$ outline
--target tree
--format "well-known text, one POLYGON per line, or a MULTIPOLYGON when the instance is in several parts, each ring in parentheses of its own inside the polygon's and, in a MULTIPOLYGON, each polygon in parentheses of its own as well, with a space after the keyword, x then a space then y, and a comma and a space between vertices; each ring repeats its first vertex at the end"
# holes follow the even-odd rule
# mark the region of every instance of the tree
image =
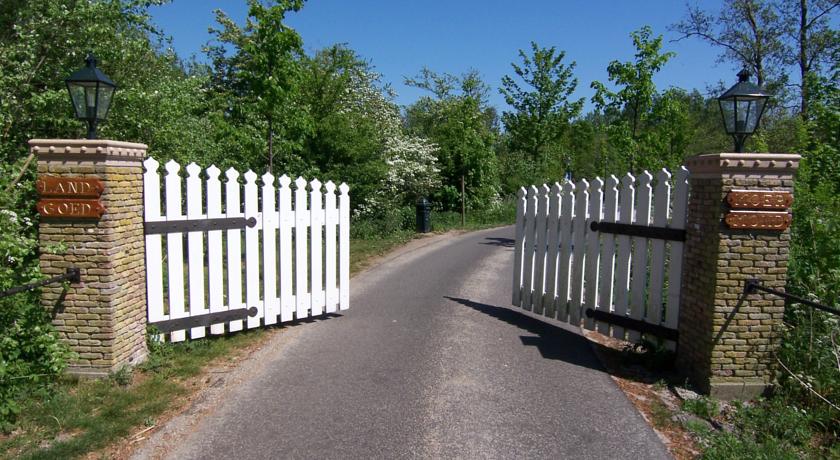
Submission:
MULTIPOLYGON (((525 153, 535 161, 541 161, 548 156, 561 154, 563 137, 568 132, 571 121, 580 114, 583 106, 583 97, 575 102, 568 99, 577 87, 577 79, 573 77, 575 61, 567 65, 562 62, 565 57, 565 51, 558 52, 555 47, 541 48, 535 42, 531 42, 531 57, 522 50, 518 50, 523 65, 511 64, 517 78, 523 82, 522 86, 511 76, 504 76, 499 91, 504 96, 506 103, 516 110, 512 112, 504 112, 501 117, 507 131, 511 150, 525 153)), ((570 166, 570 158, 567 151, 562 162, 567 172, 570 166)))
POLYGON ((748 68, 757 78, 759 85, 767 87, 775 96, 774 106, 781 106, 788 97, 786 86, 799 87, 799 112, 803 120, 807 118, 812 81, 811 74, 818 75, 837 58, 840 47, 840 34, 831 27, 830 18, 838 10, 839 0, 726 0, 718 14, 706 12, 695 6, 689 6, 687 17, 671 28, 681 34, 680 38, 697 37, 723 50, 718 61, 729 61, 748 68), (789 83, 786 75, 790 66, 796 66, 800 82, 789 83))
POLYGON ((831 28, 829 21, 832 12, 837 10, 840 5, 840 0, 799 0, 798 2, 790 1, 781 3, 780 8, 782 17, 786 24, 789 36, 794 45, 796 56, 795 61, 799 70, 800 84, 800 114, 803 120, 808 119, 811 88, 814 84, 814 75, 819 75, 821 68, 837 61, 840 48, 840 34, 831 28))
POLYGON ((300 149, 303 136, 308 128, 308 117, 299 101, 300 58, 302 54, 302 41, 298 33, 284 24, 286 14, 290 11, 299 11, 303 6, 304 0, 277 0, 266 5, 259 0, 248 0, 249 8, 245 26, 241 27, 221 10, 214 11, 220 28, 210 28, 216 43, 207 47, 207 53, 211 57, 214 68, 214 83, 217 91, 231 99, 225 110, 237 115, 240 120, 247 120, 246 110, 257 110, 264 124, 269 172, 273 170, 275 133, 280 140, 280 150, 287 154, 286 163, 292 152, 300 149))
POLYGON ((688 6, 687 17, 671 28, 682 35, 678 40, 690 37, 697 37, 716 47, 723 49, 718 61, 733 61, 748 68, 757 78, 759 86, 765 86, 769 83, 777 83, 783 81, 783 70, 789 50, 783 39, 785 32, 785 25, 774 4, 770 1, 758 0, 726 0, 717 15, 705 11, 696 6, 688 6))
POLYGON ((488 88, 475 71, 471 71, 459 77, 448 74, 438 74, 424 68, 418 77, 406 80, 406 84, 430 91, 435 97, 424 96, 406 109, 406 123, 409 133, 425 137, 437 145, 437 158, 441 173, 443 186, 434 197, 445 209, 456 210, 460 201, 460 182, 463 177, 467 193, 467 205, 472 208, 484 208, 498 200, 498 166, 493 148, 495 144, 495 111, 487 106, 488 88))
POLYGON ((603 83, 596 81, 592 82, 591 87, 596 90, 592 100, 598 110, 607 116, 607 129, 610 146, 613 150, 612 154, 621 153, 628 155, 627 166, 631 172, 637 170, 636 157, 644 151, 643 133, 658 126, 652 122, 651 112, 658 98, 668 98, 668 95, 660 96, 653 81, 653 75, 660 70, 675 53, 662 51, 662 36, 652 37, 652 30, 648 25, 630 34, 636 49, 635 60, 631 62, 612 61, 607 68, 610 82, 617 87, 617 91, 610 90, 603 83))
MULTIPOLYGON (((27 151, 26 141, 32 138, 78 138, 85 134, 84 124, 74 119, 63 80, 82 65, 86 51, 92 51, 97 57, 101 67, 120 86, 114 97, 108 121, 100 126, 99 137, 148 143, 150 154, 181 158, 192 158, 214 148, 205 135, 209 126, 204 116, 203 91, 205 78, 187 76, 175 54, 163 47, 161 35, 150 23, 147 7, 163 1, 111 0, 107 1, 34 0, 23 2, 1 2, 0 7, 0 175, 0 252, 3 256, 0 272, 0 290, 39 279, 37 224, 35 209, 34 163, 23 171, 22 180, 12 186, 11 180, 18 177, 27 151)), ((0 299, 0 428, 7 429, 17 410, 16 397, 32 392, 62 371, 67 355, 38 300, 36 292, 0 299)))

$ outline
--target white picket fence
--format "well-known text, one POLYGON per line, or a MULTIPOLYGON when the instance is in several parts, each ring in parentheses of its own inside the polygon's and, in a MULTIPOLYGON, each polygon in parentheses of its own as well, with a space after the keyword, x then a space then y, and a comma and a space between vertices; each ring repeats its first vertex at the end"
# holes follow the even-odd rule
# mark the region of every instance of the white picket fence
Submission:
POLYGON ((518 195, 513 291, 513 304, 535 313, 565 321, 621 339, 639 341, 641 333, 587 317, 586 309, 598 310, 671 329, 677 328, 683 247, 684 242, 594 231, 589 227, 593 221, 675 229, 684 229, 688 194, 688 171, 681 167, 673 177, 667 170, 658 171, 656 178, 646 171, 637 177, 627 174, 620 180, 612 175, 605 183, 599 178, 538 187, 521 188, 518 195))
MULTIPOLYGON (((145 222, 182 222, 232 218, 256 218, 256 226, 231 229, 200 231, 178 231, 145 235, 146 250, 148 321, 152 324, 173 319, 205 315, 256 306, 257 314, 246 319, 213 324, 209 327, 211 335, 231 332, 344 310, 349 307, 349 198, 347 185, 328 182, 323 185, 316 179, 310 182, 298 177, 293 192, 290 178, 284 175, 277 179, 269 173, 263 174, 260 186, 253 170, 244 173, 244 185, 239 182, 240 173, 232 168, 224 172, 227 180, 223 185, 219 178, 221 171, 213 165, 206 169, 206 181, 201 176, 202 169, 193 162, 186 167, 186 197, 182 193, 183 179, 179 173, 181 166, 175 161, 166 162, 162 188, 158 162, 152 157, 145 160, 144 189, 145 222), (160 207, 164 197, 165 213, 160 207)), ((206 336, 206 326, 189 328, 189 338, 194 339, 206 336)), ((174 342, 186 340, 186 330, 171 331, 170 340, 174 342)))

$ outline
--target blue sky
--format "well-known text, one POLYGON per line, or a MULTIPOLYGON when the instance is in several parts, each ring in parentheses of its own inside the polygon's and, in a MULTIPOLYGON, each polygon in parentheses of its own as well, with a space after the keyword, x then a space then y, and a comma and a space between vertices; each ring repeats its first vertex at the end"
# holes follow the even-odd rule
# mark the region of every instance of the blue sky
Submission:
MULTIPOLYGON (((728 85, 735 82, 737 69, 729 63, 716 63, 717 50, 697 40, 670 41, 677 37, 666 28, 681 19, 686 9, 682 0, 521 0, 516 2, 493 0, 410 1, 406 0, 310 0, 299 13, 290 13, 287 23, 301 34, 308 54, 335 43, 346 43, 363 57, 369 60, 398 93, 397 102, 403 106, 415 101, 424 91, 403 85, 404 77, 416 75, 424 65, 435 71, 459 74, 474 67, 491 87, 491 103, 503 110, 507 107, 497 89, 503 75, 512 73, 510 63, 518 60, 518 49, 528 49, 532 40, 543 46, 553 46, 566 51, 566 59, 577 61, 576 75, 579 81, 576 97, 591 97, 590 81, 607 81, 606 67, 611 60, 632 60, 634 52, 629 33, 645 25, 650 25, 656 34, 665 35, 664 48, 678 53, 656 77, 655 81, 660 89, 674 86, 705 91, 706 86, 722 81, 728 85)), ((220 8, 242 24, 248 11, 244 0, 174 0, 169 4, 151 9, 154 21, 172 38, 174 47, 180 56, 204 58, 200 48, 209 40, 208 27, 214 23, 213 9, 220 8)), ((703 6, 712 10, 720 9, 720 0, 703 0, 703 6)))

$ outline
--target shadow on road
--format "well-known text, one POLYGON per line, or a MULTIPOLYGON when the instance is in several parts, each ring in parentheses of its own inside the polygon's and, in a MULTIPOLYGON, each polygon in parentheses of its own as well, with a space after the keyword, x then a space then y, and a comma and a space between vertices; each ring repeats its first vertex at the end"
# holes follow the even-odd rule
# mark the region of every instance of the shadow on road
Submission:
POLYGON ((485 242, 481 242, 478 244, 487 245, 491 245, 509 248, 513 248, 515 244, 515 240, 510 238, 494 237, 487 237, 485 242))
POLYGON ((517 327, 534 335, 520 336, 523 345, 536 347, 545 359, 561 360, 568 363, 601 371, 605 370, 593 352, 590 343, 586 338, 551 324, 539 320, 510 309, 477 302, 457 297, 444 296, 443 297, 517 327))

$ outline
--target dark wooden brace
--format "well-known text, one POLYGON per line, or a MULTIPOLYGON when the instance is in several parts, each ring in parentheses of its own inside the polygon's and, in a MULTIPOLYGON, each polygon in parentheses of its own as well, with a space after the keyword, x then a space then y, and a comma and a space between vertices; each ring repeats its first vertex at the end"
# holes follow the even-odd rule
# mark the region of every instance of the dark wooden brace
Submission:
POLYGON ((678 341, 678 331, 664 326, 649 323, 639 320, 601 310, 594 310, 590 308, 585 311, 586 316, 601 322, 608 323, 617 326, 638 331, 642 333, 649 334, 665 339, 674 341, 678 341))
POLYGON ((592 221, 589 228, 593 231, 616 234, 667 240, 672 241, 685 241, 686 237, 686 232, 682 229, 678 229, 630 224, 592 221))
POLYGON ((146 235, 155 234, 162 234, 220 230, 229 230, 242 229, 247 227, 252 228, 257 224, 256 217, 251 217, 247 219, 241 218, 224 218, 204 219, 155 222, 146 222, 144 232, 146 235))
POLYGON ((148 324, 157 328, 159 332, 164 333, 188 329, 194 327, 210 326, 214 324, 227 323, 232 321, 245 319, 249 317, 255 317, 259 310, 255 307, 230 310, 174 319, 166 320, 148 324))

